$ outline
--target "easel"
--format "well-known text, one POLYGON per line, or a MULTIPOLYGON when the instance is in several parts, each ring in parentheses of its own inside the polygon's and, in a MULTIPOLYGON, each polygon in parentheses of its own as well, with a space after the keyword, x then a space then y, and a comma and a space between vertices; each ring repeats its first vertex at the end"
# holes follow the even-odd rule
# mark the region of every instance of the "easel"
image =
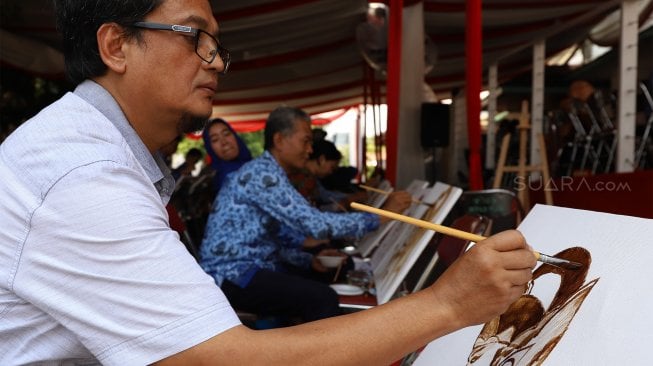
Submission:
POLYGON ((533 172, 540 172, 544 183, 542 186, 544 190, 546 204, 553 205, 552 193, 547 189, 547 185, 550 181, 549 171, 544 138, 542 133, 537 134, 537 139, 540 147, 539 152, 541 164, 535 165, 526 165, 527 155, 527 149, 530 126, 529 122, 530 118, 527 101, 523 101, 518 128, 520 133, 519 142, 519 158, 517 166, 506 166, 506 161, 510 140, 510 134, 506 134, 503 138, 493 186, 493 188, 500 188, 503 174, 507 172, 516 172, 521 181, 526 183, 526 188, 518 190, 518 197, 524 209, 528 211, 530 206, 528 191, 528 178, 527 174, 533 172))

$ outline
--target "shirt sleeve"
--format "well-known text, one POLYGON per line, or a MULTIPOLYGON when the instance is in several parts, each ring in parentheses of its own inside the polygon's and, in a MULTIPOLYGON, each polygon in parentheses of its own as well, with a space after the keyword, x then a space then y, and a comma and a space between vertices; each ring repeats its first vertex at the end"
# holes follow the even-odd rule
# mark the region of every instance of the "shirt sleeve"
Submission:
POLYGON ((285 262, 301 268, 310 268, 313 256, 309 253, 305 252, 300 248, 296 248, 282 247, 279 252, 284 261, 285 262))
POLYGON ((140 170, 106 161, 91 164, 73 170, 53 185, 31 218, 31 231, 26 242, 14 283, 16 293, 42 310, 73 333, 101 363, 111 365, 148 364, 189 348, 239 324, 239 320, 223 294, 211 278, 203 272, 168 225, 166 212, 157 191, 140 170))
POLYGON ((280 229, 279 237, 283 240, 279 240, 280 248, 280 255, 283 260, 295 266, 305 268, 309 268, 311 264, 313 256, 309 253, 303 251, 302 248, 306 236, 299 232, 287 226, 283 225, 280 229))
POLYGON ((306 235, 287 225, 281 225, 278 235, 279 240, 279 244, 283 247, 298 248, 302 247, 303 243, 307 236, 306 235))
POLYGON ((241 184, 245 187, 243 199, 255 199, 255 205, 280 222, 306 235, 319 239, 352 237, 359 238, 369 232, 378 228, 380 220, 377 215, 366 213, 335 213, 323 212, 311 206, 297 191, 290 183, 285 174, 265 171, 258 174, 251 173, 243 175, 241 184))

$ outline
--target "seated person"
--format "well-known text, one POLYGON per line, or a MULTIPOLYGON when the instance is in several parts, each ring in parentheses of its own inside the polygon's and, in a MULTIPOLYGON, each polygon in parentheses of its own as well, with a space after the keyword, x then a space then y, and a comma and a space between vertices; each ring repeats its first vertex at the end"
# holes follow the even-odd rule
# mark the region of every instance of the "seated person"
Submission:
POLYGON ((353 193, 359 190, 356 183, 358 180, 359 170, 352 166, 340 166, 335 169, 333 173, 319 180, 325 188, 332 191, 337 191, 345 193, 353 193))
POLYGON ((177 180, 183 177, 191 175, 192 171, 195 169, 195 165, 204 157, 202 151, 196 148, 190 148, 186 154, 184 163, 179 166, 171 171, 172 176, 177 180))
MULTIPOLYGON (((206 151, 211 159, 210 164, 215 173, 213 183, 214 194, 217 194, 226 178, 229 174, 237 170, 248 161, 252 160, 252 156, 250 150, 242 139, 225 120, 219 118, 215 118, 208 121, 204 129, 202 134, 206 151)), ((311 238, 306 238, 304 244, 304 248, 312 248, 317 247, 329 241, 327 240, 318 240, 311 238)))
MULTIPOLYGON (((279 107, 270 114, 265 127, 265 151, 263 155, 244 165, 226 180, 215 202, 208 221, 200 255, 202 268, 215 279, 233 306, 242 310, 268 315, 298 316, 304 321, 315 320, 340 314, 337 294, 326 284, 296 275, 299 271, 317 273, 327 271, 312 255, 299 250, 307 236, 319 239, 345 237, 359 237, 378 228, 381 222, 388 220, 369 213, 333 213, 323 212, 311 206, 289 182, 288 174, 303 168, 311 151, 312 140, 309 116, 303 110, 287 107, 279 107)), ((407 192, 397 192, 387 202, 383 208, 400 213, 410 205, 411 197, 407 192)))
POLYGON ((289 174, 289 178, 294 187, 314 206, 326 211, 347 211, 349 203, 357 200, 364 201, 366 197, 366 192, 362 197, 354 193, 350 195, 340 192, 326 189, 322 184, 321 179, 330 176, 337 168, 342 157, 340 152, 332 142, 325 140, 318 140, 313 142, 312 151, 304 169, 289 174))
POLYGON ((220 118, 215 118, 210 120, 204 128, 202 135, 207 153, 211 159, 211 166, 215 172, 213 183, 213 188, 216 195, 222 186, 227 175, 237 170, 244 164, 252 159, 251 152, 243 141, 226 121, 220 118))

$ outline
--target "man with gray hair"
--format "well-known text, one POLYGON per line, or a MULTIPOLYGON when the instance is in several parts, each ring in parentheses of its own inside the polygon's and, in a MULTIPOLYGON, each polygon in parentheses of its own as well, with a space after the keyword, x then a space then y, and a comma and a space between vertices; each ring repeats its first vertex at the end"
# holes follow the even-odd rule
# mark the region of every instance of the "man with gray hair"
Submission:
MULTIPOLYGON (((306 238, 323 239, 360 237, 378 228, 379 224, 388 219, 367 213, 324 213, 313 206, 294 188, 287 175, 304 169, 312 151, 313 137, 310 125, 311 118, 301 109, 282 106, 272 111, 267 119, 264 133, 265 151, 262 156, 247 163, 229 176, 216 200, 208 221, 200 252, 201 264, 205 271, 214 277, 234 307, 259 314, 300 317, 304 322, 340 315, 338 296, 328 285, 319 281, 321 272, 327 271, 314 256, 301 250, 306 238)), ((411 196, 406 192, 394 192, 387 201, 383 208, 400 213, 411 204, 411 196)))

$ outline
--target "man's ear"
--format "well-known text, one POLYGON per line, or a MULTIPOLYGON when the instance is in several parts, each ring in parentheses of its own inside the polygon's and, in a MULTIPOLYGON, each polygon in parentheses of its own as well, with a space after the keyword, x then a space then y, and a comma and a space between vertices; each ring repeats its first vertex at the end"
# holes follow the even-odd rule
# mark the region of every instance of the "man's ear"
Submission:
POLYGON ((273 146, 275 149, 279 149, 282 148, 284 137, 282 133, 280 132, 276 132, 273 136, 273 146))
POLYGON ((126 41, 122 27, 114 23, 106 23, 101 25, 96 34, 99 52, 104 64, 113 71, 119 73, 124 73, 126 69, 126 63, 125 54, 123 50, 126 41))

